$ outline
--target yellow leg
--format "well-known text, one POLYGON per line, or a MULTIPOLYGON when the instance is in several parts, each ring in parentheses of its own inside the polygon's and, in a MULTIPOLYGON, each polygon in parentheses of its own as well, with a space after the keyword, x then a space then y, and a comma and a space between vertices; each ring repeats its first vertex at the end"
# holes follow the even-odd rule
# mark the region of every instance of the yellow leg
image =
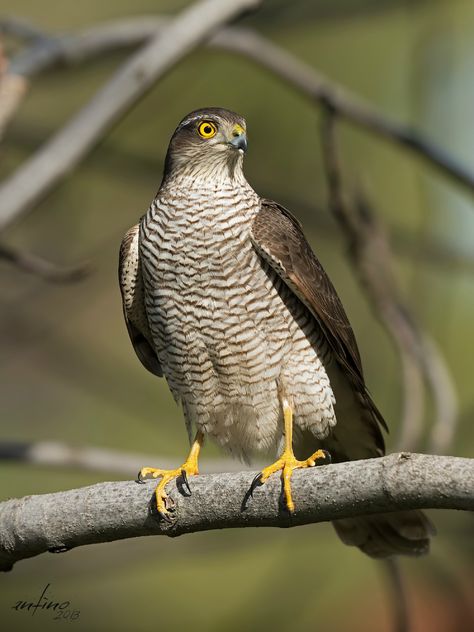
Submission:
POLYGON ((273 474, 281 470, 282 474, 283 488, 284 495, 287 508, 290 513, 294 513, 295 507, 292 496, 291 485, 291 476, 294 469, 311 467, 315 466, 317 460, 322 459, 328 460, 330 454, 323 450, 318 450, 305 460, 301 461, 296 459, 294 455, 292 442, 293 434, 293 413, 292 408, 287 399, 283 399, 283 408, 285 435, 285 448, 279 459, 271 465, 263 469, 262 471, 254 480, 251 487, 250 494, 259 485, 264 483, 273 474))
POLYGON ((204 436, 202 432, 198 431, 188 456, 186 460, 182 466, 173 470, 166 470, 149 467, 145 467, 140 470, 137 478, 137 482, 141 482, 150 475, 153 478, 162 478, 155 491, 157 510, 162 516, 166 518, 168 511, 166 504, 168 497, 166 493, 165 488, 168 482, 181 476, 185 487, 190 494, 191 492, 188 481, 188 476, 198 475, 198 459, 201 447, 204 441, 204 436))

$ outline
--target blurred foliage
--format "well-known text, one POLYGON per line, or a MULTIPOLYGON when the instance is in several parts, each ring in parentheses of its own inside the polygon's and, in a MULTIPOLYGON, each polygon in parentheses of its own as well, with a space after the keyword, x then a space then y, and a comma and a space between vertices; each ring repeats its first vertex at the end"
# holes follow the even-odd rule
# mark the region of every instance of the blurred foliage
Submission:
MULTIPOLYGON (((168 139, 180 117, 198 106, 219 105, 239 111, 247 117, 251 143, 245 172, 258 192, 286 204, 302 219, 309 238, 340 292, 359 340, 370 388, 393 430, 388 447, 396 436, 400 401, 398 363, 390 342, 372 315, 343 254, 345 247, 327 211, 318 137, 318 117, 311 104, 246 60, 214 51, 199 50, 174 68, 62 185, 4 236, 8 242, 61 262, 91 259, 96 270, 84 283, 66 286, 49 285, 1 264, 2 436, 11 439, 52 439, 175 456, 178 463, 186 451, 185 426, 164 382, 148 374, 135 358, 123 324, 116 274, 117 254, 122 235, 146 209, 159 184, 168 139)), ((196 534, 175 540, 152 538, 82 548, 59 556, 43 556, 20 563, 10 575, 0 577, 0 615, 7 629, 30 630, 30 616, 10 610, 16 600, 37 598, 48 582, 55 597, 69 600, 82 612, 79 622, 64 623, 89 630, 118 631, 192 627, 196 631, 249 629, 385 631, 390 629, 390 606, 383 567, 341 544, 327 524, 289 530, 246 530, 196 534)), ((269 1, 261 15, 246 17, 275 41, 399 119, 411 121, 474 168, 472 119, 474 90, 470 77, 474 52, 474 5, 468 0, 427 2, 269 1), (320 20, 332 6, 331 20, 320 20)), ((388 229, 411 244, 411 250, 397 250, 397 265, 403 287, 417 317, 445 353, 460 396, 461 422, 453 453, 472 456, 474 441, 473 344, 474 286, 472 266, 462 267, 462 257, 472 257, 474 222, 472 200, 396 148, 344 124, 344 156, 349 179, 363 181, 388 229), (436 244, 461 257, 454 270, 441 261, 416 255, 436 244)), ((429 559, 403 562, 416 619, 415 631, 446 632, 472 629, 472 516, 438 513, 434 517, 440 532, 429 559)), ((36 80, 0 150, 0 175, 4 178, 92 96, 126 55, 117 54, 74 69, 58 69, 36 80)), ((183 0, 81 0, 18 0, 8 11, 53 31, 65 32, 111 18, 156 12, 173 13, 188 3, 183 0)), ((0 492, 4 498, 76 487, 101 480, 100 475, 1 464, 0 492)), ((54 623, 38 612, 33 623, 36 630, 49 630, 54 623)), ((218 450, 209 445, 204 452, 210 459, 218 450)))

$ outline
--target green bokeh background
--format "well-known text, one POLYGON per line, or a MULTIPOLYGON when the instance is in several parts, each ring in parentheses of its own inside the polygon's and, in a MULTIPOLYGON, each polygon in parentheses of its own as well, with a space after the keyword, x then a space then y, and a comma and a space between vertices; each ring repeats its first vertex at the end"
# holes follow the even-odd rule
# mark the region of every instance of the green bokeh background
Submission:
MULTIPOLYGON (((239 111, 247 117, 251 145, 246 160, 246 174, 257 192, 286 204, 303 221, 306 233, 340 293, 359 341, 369 385, 392 430, 387 447, 395 443, 400 406, 400 383, 397 357, 386 335, 373 316, 345 258, 345 245, 328 211, 320 156, 317 114, 308 102, 252 63, 232 54, 200 49, 178 64, 51 195, 1 237, 9 243, 65 264, 88 258, 94 265, 94 273, 81 283, 63 286, 47 284, 1 263, 1 437, 13 440, 53 440, 163 455, 180 463, 187 448, 185 426, 164 382, 148 374, 136 359, 124 327, 116 275, 117 253, 122 235, 146 209, 159 184, 168 139, 180 117, 198 106, 219 105, 239 111)), ((176 540, 146 538, 80 548, 63 555, 45 555, 19 563, 11 573, 0 577, 0 619, 4 630, 49 630, 61 625, 94 631, 115 631, 192 628, 195 632, 221 630, 317 630, 390 631, 390 593, 385 567, 342 545, 328 524, 292 529, 238 530, 190 535, 176 540), (69 601, 81 612, 79 621, 58 623, 42 612, 32 616, 10 609, 17 600, 37 598, 48 582, 52 597, 69 601)), ((268 0, 262 12, 244 21, 398 119, 411 122, 474 169, 474 6, 471 0, 432 0, 428 2, 268 0)), ((460 422, 452 454, 473 456, 474 440, 472 375, 474 367, 474 218, 472 198, 394 146, 344 124, 342 145, 349 177, 364 183, 393 240, 400 283, 418 320, 439 345, 452 372, 460 403, 460 422)), ((474 629, 473 516, 440 512, 431 514, 440 531, 429 559, 402 561, 416 631, 444 632, 474 629)), ((70 69, 57 69, 35 80, 0 149, 0 175, 4 178, 92 96, 127 55, 116 54, 70 69)), ((132 15, 176 12, 188 3, 183 0, 42 0, 17 0, 1 12, 23 17, 52 32, 71 31, 104 20, 132 15)), ((104 480, 101 474, 1 463, 0 492, 3 498, 67 489, 104 480)), ((207 446, 204 458, 218 457, 217 448, 207 446)))

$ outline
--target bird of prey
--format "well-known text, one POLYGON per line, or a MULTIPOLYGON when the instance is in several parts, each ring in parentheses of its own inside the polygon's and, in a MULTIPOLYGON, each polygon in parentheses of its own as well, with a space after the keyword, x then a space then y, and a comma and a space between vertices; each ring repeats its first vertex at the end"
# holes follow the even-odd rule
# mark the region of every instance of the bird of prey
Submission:
MULTIPOLYGON (((190 439, 196 434, 188 457, 182 466, 172 471, 144 466, 138 478, 161 478, 156 490, 157 510, 165 519, 168 514, 166 483, 180 476, 189 490, 188 477, 198 473, 198 454, 207 435, 229 452, 247 460, 258 452, 273 452, 279 458, 259 474, 253 485, 262 484, 274 473, 281 472, 287 511, 295 511, 291 490, 291 474, 294 469, 312 467, 329 453, 335 462, 382 456, 385 451, 381 429, 386 424, 366 389, 357 343, 338 295, 303 234, 301 224, 280 204, 260 197, 247 182, 243 170, 243 156, 247 148, 246 122, 241 116, 225 109, 210 107, 188 113, 170 139, 161 186, 145 216, 125 234, 120 251, 119 274, 125 319, 132 344, 143 365, 156 376, 165 377, 175 399, 181 404, 190 439)), ((406 511, 337 521, 333 524, 344 543, 355 545, 373 557, 427 552, 431 525, 421 512, 406 511)))

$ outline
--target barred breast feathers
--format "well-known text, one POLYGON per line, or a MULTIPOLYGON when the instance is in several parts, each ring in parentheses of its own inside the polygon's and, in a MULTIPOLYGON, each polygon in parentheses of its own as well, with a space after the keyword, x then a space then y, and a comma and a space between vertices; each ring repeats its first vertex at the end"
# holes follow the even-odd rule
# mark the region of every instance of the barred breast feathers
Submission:
POLYGON ((183 402, 187 420, 200 425, 224 447, 236 453, 275 449, 282 434, 281 408, 278 396, 278 382, 283 378, 293 387, 295 404, 295 424, 302 429, 310 429, 319 437, 325 437, 335 422, 334 397, 324 366, 328 349, 307 309, 256 252, 249 237, 251 222, 260 209, 260 199, 248 184, 237 187, 227 181, 219 187, 203 190, 199 180, 192 180, 192 188, 183 191, 182 184, 168 182, 143 221, 141 244, 146 291, 146 307, 155 348, 174 396, 183 402))

